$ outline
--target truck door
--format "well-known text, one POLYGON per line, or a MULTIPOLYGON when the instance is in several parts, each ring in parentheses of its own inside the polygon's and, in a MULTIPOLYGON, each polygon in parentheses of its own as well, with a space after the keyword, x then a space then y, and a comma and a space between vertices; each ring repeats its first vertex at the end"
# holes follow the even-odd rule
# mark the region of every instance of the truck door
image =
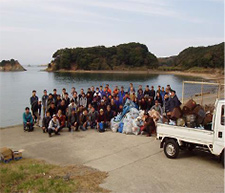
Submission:
POLYGON ((216 113, 214 121, 214 139, 213 152, 214 154, 219 155, 221 153, 225 146, 225 114, 224 112, 225 108, 225 104, 221 102, 217 105, 216 113))

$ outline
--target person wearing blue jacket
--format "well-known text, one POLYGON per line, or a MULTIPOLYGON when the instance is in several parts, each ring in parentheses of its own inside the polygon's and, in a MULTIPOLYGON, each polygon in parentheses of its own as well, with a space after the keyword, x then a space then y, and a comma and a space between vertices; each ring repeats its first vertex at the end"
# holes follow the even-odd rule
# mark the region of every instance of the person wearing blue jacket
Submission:
POLYGON ((121 86, 121 89, 119 93, 118 92, 119 102, 121 104, 123 104, 123 100, 125 96, 125 93, 124 88, 125 87, 121 86))
POLYGON ((23 119, 24 131, 29 131, 27 132, 33 131, 33 118, 30 111, 29 107, 27 107, 26 106, 25 111, 23 114, 23 119))

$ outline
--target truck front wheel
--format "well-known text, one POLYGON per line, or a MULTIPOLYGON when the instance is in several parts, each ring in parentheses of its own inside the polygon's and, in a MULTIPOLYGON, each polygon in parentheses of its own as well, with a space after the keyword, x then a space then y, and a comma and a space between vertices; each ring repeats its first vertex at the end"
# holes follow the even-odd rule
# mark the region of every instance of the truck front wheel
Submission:
POLYGON ((172 139, 170 139, 166 141, 164 145, 164 152, 167 157, 171 159, 174 159, 178 157, 179 153, 179 147, 176 141, 172 139))

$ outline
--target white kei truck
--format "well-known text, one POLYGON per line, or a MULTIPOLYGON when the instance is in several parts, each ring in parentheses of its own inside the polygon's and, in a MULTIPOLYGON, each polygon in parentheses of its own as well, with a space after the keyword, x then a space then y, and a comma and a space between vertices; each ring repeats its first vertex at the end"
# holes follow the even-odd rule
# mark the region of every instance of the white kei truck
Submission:
POLYGON ((167 157, 173 159, 178 157, 180 150, 186 149, 191 150, 197 147, 207 151, 214 155, 218 157, 224 167, 224 162, 225 140, 225 116, 224 112, 225 108, 225 99, 217 99, 215 103, 215 108, 213 113, 212 126, 211 130, 207 130, 177 126, 169 125, 167 124, 157 123, 157 139, 161 140, 160 148, 164 148, 164 152, 167 157))

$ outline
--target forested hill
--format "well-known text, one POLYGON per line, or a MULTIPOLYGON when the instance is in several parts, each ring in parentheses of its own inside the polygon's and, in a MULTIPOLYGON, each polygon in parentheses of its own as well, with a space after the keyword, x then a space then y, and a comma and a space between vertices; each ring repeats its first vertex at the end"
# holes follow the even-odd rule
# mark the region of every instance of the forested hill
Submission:
POLYGON ((10 60, 2 60, 0 63, 0 71, 25 71, 27 70, 23 68, 17 60, 12 59, 10 60))
POLYGON ((108 47, 102 46, 93 47, 85 48, 68 48, 57 50, 53 55, 53 61, 48 65, 48 70, 57 70, 61 69, 70 70, 118 70, 141 69, 152 69, 158 67, 158 61, 155 55, 149 52, 147 46, 139 43, 129 43, 127 44, 121 44, 117 46, 108 47))
POLYGON ((165 58, 159 58, 159 62, 160 66, 173 67, 175 67, 182 70, 189 69, 194 67, 211 68, 224 68, 224 42, 219 44, 211 46, 205 47, 190 47, 180 52, 178 56, 176 56, 165 58))

